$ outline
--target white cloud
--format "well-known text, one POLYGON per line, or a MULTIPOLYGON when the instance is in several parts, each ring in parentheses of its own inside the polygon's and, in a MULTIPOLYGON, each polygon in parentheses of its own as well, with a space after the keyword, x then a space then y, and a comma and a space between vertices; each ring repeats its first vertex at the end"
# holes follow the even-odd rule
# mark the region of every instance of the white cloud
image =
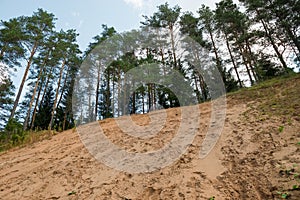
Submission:
POLYGON ((124 0, 125 2, 126 3, 130 5, 132 5, 136 8, 142 8, 144 4, 144 0, 124 0))
MULTIPOLYGON (((153 12, 157 11, 157 6, 158 6, 165 3, 166 1, 167 0, 122 0, 129 5, 131 5, 136 9, 138 9, 141 14, 145 15, 149 15, 153 14, 153 12)), ((202 4, 204 4, 214 9, 215 7, 215 3, 219 2, 221 0, 203 0, 199 1, 191 0, 170 0, 166 2, 168 2, 170 5, 172 7, 177 4, 182 8, 182 11, 190 11, 195 12, 200 8, 202 4)), ((235 3, 238 0, 234 0, 235 3)))

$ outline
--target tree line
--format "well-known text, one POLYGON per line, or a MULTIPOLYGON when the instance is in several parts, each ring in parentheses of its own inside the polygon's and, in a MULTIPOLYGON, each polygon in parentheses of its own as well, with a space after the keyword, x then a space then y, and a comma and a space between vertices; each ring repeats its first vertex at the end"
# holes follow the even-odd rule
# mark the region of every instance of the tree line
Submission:
POLYGON ((74 29, 57 31, 55 27, 56 18, 52 13, 39 9, 30 16, 21 16, 0 23, 0 50, 1 68, 0 103, 1 109, 0 114, 1 128, 9 132, 16 126, 23 130, 64 130, 74 127, 76 123, 82 123, 94 120, 120 116, 125 114, 146 113, 153 109, 164 108, 179 107, 180 103, 175 94, 167 87, 154 83, 142 85, 128 95, 120 90, 124 87, 122 79, 127 72, 145 63, 157 63, 160 67, 157 72, 151 72, 153 77, 157 73, 167 74, 169 69, 178 71, 191 86, 198 103, 212 99, 212 95, 205 77, 210 76, 208 72, 197 70, 192 63, 186 62, 176 48, 176 33, 187 35, 195 41, 200 48, 209 52, 211 59, 201 64, 209 66, 214 65, 220 74, 225 86, 226 92, 234 91, 270 78, 293 72, 292 66, 299 66, 300 58, 299 18, 300 4, 298 0, 283 1, 279 0, 240 0, 241 8, 230 0, 223 0, 217 3, 214 10, 207 6, 203 5, 194 13, 188 11, 184 13, 179 6, 171 6, 167 3, 158 6, 156 12, 149 16, 145 16, 140 28, 151 28, 160 31, 159 38, 152 38, 156 43, 155 48, 138 48, 128 52, 114 59, 104 71, 97 67, 85 72, 95 77, 94 81, 87 81, 84 88, 85 96, 77 94, 76 98, 81 99, 88 102, 86 107, 78 105, 75 114, 72 110, 76 78, 83 71, 79 68, 83 63, 93 59, 93 50, 100 44, 109 39, 118 35, 114 27, 102 26, 102 32, 95 36, 85 51, 81 52, 76 41, 78 34, 74 29), (17 92, 10 78, 10 74, 5 72, 15 73, 21 68, 25 69, 17 92), (121 108, 120 104, 126 102, 127 108, 121 108))
POLYGON ((64 130, 74 126, 74 122, 71 112, 71 107, 72 85, 82 59, 78 44, 76 42, 77 33, 74 29, 55 31, 55 25, 56 19, 54 15, 39 8, 32 16, 22 16, 11 19, 7 21, 1 21, 0 38, 0 46, 1 68, 8 73, 14 71, 19 71, 22 67, 24 71, 16 96, 14 93, 14 87, 9 75, 2 81, 1 88, 1 114, 2 129, 9 133, 8 137, 12 137, 15 127, 19 128, 22 134, 22 130, 32 130, 59 129, 64 130), (21 99, 21 95, 25 96, 21 99))

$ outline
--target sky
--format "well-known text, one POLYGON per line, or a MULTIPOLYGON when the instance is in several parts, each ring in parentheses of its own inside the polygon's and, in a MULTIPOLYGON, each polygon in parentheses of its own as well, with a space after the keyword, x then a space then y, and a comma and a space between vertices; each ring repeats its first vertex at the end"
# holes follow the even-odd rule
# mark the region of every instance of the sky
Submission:
POLYGON ((79 34, 78 43, 82 51, 84 51, 94 36, 102 32, 101 25, 106 23, 109 27, 113 26, 119 33, 139 28, 141 20, 143 21, 142 15, 150 16, 157 11, 157 6, 168 2, 171 6, 178 5, 182 8, 183 11, 190 11, 194 12, 204 4, 213 8, 218 0, 150 0, 89 0, 0 0, 0 20, 6 20, 23 15, 28 16, 32 15, 38 8, 42 8, 47 11, 53 13, 58 19, 56 23, 56 26, 58 30, 76 29, 79 34))

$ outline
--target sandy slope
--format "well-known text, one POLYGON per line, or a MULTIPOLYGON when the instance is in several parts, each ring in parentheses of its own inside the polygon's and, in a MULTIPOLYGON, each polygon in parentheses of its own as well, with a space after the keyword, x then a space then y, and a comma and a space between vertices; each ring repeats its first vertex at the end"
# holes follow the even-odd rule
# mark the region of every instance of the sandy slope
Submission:
MULTIPOLYGON (((288 191, 291 199, 300 199, 300 191, 289 189, 300 181, 290 175, 300 171, 300 145, 296 145, 300 140, 300 125, 299 118, 292 118, 287 120, 277 116, 271 116, 263 114, 256 109, 262 102, 249 102, 233 97, 229 97, 225 125, 221 136, 212 152, 204 159, 199 159, 199 149, 205 135, 210 117, 211 105, 207 103, 200 105, 201 119, 201 126, 193 143, 185 154, 173 164, 155 172, 139 174, 132 174, 114 170, 95 160, 89 153, 80 140, 75 130, 70 130, 54 136, 50 139, 22 148, 13 150, 0 154, 0 199, 154 199, 208 199, 213 196, 217 199, 280 199, 278 192, 288 191), (277 129, 281 125, 285 125, 282 133, 277 129), (293 170, 287 172, 288 168, 293 170)), ((167 109, 167 123, 159 134, 148 140, 139 139, 123 134, 114 121, 111 119, 100 122, 107 136, 116 144, 131 152, 145 152, 158 149, 171 140, 178 128, 181 114, 180 109, 167 109)), ((137 115, 132 118, 139 126, 147 125, 150 121, 148 116, 137 115)))

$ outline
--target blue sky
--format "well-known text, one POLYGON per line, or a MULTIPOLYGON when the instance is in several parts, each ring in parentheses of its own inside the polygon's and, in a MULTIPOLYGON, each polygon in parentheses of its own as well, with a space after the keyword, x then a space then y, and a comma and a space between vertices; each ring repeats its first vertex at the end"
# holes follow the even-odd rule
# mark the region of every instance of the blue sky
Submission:
MULTIPOLYGON (((166 2, 166 0, 110 0, 106 1, 96 0, 0 0, 0 20, 6 20, 23 15, 31 16, 38 8, 42 8, 54 14, 58 18, 57 23, 57 29, 76 29, 79 34, 78 41, 80 47, 83 52, 92 38, 93 37, 101 32, 101 25, 104 24, 115 27, 118 32, 130 31, 130 30, 139 28, 142 14, 149 15, 156 11, 157 6, 166 2)), ((214 7, 216 0, 168 0, 169 4, 173 6, 177 4, 185 10, 196 11, 203 4, 214 7)))

